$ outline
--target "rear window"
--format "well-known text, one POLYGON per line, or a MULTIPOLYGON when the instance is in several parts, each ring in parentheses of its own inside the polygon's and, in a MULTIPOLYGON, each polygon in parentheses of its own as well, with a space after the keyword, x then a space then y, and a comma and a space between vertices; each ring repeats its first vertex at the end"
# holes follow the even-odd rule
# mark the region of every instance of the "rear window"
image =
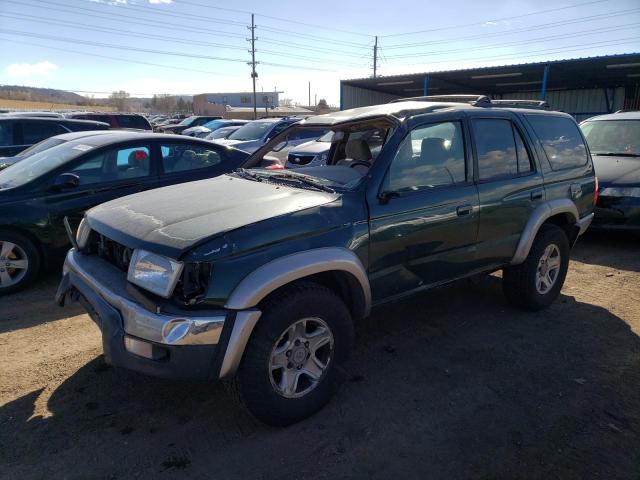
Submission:
POLYGON ((50 122, 33 120, 35 121, 21 121, 22 125, 23 142, 25 145, 29 145, 37 143, 43 140, 63 132, 59 127, 58 122, 50 122))
POLYGON ((149 130, 150 126, 147 120, 141 116, 137 115, 118 115, 116 118, 119 127, 123 128, 144 129, 149 130))
POLYGON ((574 121, 568 118, 558 117, 547 115, 526 115, 541 143, 553 170, 560 170, 568 168, 583 166, 588 162, 587 150, 577 125, 574 121))
POLYGON ((14 123, 10 121, 8 122, 0 122, 0 146, 9 146, 14 144, 13 129, 14 123))

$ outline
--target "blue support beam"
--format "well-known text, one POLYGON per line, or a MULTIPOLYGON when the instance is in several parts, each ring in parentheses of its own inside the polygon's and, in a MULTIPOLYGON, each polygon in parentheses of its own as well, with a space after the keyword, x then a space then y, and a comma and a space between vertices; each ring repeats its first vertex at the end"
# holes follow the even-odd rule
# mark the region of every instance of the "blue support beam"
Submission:
POLYGON ((546 64, 544 70, 542 84, 540 93, 540 97, 539 99, 543 101, 546 100, 547 87, 549 72, 550 67, 549 64, 546 64))
POLYGON ((341 80, 340 85, 340 103, 339 108, 341 112, 343 109, 343 83, 341 80))
POLYGON ((429 76, 427 75, 426 74, 423 80, 423 96, 427 96, 428 94, 429 76))

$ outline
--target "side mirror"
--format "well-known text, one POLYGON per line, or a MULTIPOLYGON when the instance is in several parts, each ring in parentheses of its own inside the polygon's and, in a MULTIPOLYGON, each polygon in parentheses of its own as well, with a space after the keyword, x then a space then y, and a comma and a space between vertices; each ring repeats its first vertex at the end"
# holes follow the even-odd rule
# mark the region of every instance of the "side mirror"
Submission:
POLYGON ((80 184, 80 180, 79 176, 72 173, 62 173, 55 179, 51 189, 55 191, 70 188, 77 188, 80 184))

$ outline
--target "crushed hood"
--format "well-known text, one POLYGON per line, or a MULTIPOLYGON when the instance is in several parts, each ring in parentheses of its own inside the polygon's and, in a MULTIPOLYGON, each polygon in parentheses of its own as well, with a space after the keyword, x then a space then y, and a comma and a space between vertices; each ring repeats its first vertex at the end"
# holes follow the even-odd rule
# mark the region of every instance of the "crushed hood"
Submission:
POLYGON ((234 176, 225 175, 215 178, 170 186, 124 197, 100 205, 87 212, 87 220, 93 229, 118 242, 133 248, 145 248, 177 259, 196 244, 226 232, 270 218, 287 214, 329 203, 338 198, 337 194, 302 189, 242 179, 234 176))

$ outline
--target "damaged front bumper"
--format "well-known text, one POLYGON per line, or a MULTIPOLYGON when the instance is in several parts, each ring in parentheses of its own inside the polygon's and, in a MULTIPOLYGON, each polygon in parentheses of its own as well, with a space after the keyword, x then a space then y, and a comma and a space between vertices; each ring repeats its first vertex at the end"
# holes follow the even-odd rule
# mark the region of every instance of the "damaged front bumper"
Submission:
POLYGON ((248 339, 237 332, 250 331, 261 314, 258 310, 233 311, 229 310, 183 310, 172 306, 163 308, 150 302, 137 301, 135 290, 129 285, 123 272, 97 256, 85 255, 72 248, 67 255, 63 270, 63 276, 56 295, 57 304, 64 305, 66 297, 80 302, 101 330, 105 359, 110 364, 161 377, 200 378, 217 378, 234 374, 248 339))

